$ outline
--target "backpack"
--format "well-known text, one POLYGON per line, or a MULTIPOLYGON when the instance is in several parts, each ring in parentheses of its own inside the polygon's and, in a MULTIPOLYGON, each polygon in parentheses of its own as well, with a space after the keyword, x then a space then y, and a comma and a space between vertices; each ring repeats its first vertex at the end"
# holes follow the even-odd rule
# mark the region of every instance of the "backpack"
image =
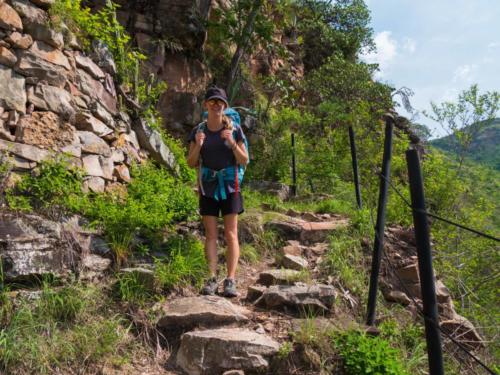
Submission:
MULTIPOLYGON (((225 192, 223 181, 235 181, 235 191, 239 192, 240 188, 246 168, 246 165, 237 164, 234 166, 228 167, 220 171, 215 171, 201 165, 200 162, 199 179, 200 190, 204 196, 203 181, 209 181, 218 180, 219 184, 218 191, 221 198, 223 200, 227 198, 225 192)), ((238 128, 241 127, 241 120, 240 115, 234 108, 226 108, 224 111, 224 115, 231 119, 233 127, 233 137, 236 141, 238 128)), ((198 125, 198 131, 205 131, 206 127, 207 112, 203 112, 203 122, 198 125)), ((248 140, 245 136, 244 143, 248 156, 249 154, 248 140)), ((219 200, 218 194, 215 194, 214 199, 219 200)))

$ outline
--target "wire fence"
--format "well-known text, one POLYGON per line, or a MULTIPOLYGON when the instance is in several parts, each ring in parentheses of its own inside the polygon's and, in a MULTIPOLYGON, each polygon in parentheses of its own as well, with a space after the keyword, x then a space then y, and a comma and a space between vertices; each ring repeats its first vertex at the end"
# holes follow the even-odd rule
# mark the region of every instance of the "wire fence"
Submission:
MULTIPOLYGON (((412 293, 396 271, 397 269, 392 262, 390 257, 382 246, 382 252, 384 259, 387 263, 393 274, 396 278, 400 287, 411 300, 416 308, 418 313, 424 321, 427 321, 440 331, 442 339, 446 339, 460 350, 465 356, 479 366, 489 374, 497 375, 497 372, 496 372, 470 350, 466 348, 463 344, 449 333, 443 330, 439 324, 439 323, 424 313, 421 303, 414 297, 412 293)), ((459 365, 461 370, 462 370, 466 367, 469 372, 471 371, 475 374, 478 374, 476 370, 470 363, 458 356, 448 348, 447 350, 450 359, 454 360, 459 365)), ((398 189, 380 172, 379 176, 387 181, 392 189, 403 201, 411 210, 416 210, 398 189)), ((492 238, 496 241, 499 241, 494 237, 472 229, 463 225, 457 224, 458 227, 467 229, 474 233, 479 234, 486 238, 492 238)), ((370 209, 370 215, 369 215, 372 227, 375 227, 372 209, 370 209)), ((448 223, 453 223, 449 220, 442 220, 448 223)), ((377 231, 375 231, 376 238, 378 235, 377 231)), ((443 347, 447 348, 447 344, 443 347)))
MULTIPOLYGON (((456 332, 447 332, 442 328, 437 320, 425 314, 422 304, 416 299, 398 274, 390 258, 382 245, 382 256, 394 276, 396 275, 399 286, 412 301, 422 319, 433 327, 441 337, 442 346, 451 361, 460 368, 460 373, 476 374, 483 373, 494 375, 498 373, 467 345, 467 341, 456 332)), ((389 185, 391 190, 395 192, 406 206, 413 213, 418 213, 426 216, 481 237, 489 241, 500 242, 500 238, 495 235, 442 216, 425 209, 413 207, 409 201, 387 177, 381 172, 375 173, 389 185)), ((295 162, 292 168, 292 182, 294 186, 298 185, 296 176, 299 175, 303 179, 302 186, 307 186, 314 192, 314 181, 324 179, 329 173, 316 171, 313 166, 304 166, 297 162, 294 155, 295 162)), ((315 150, 308 150, 306 160, 314 160, 324 155, 324 152, 319 152, 315 150)), ((496 272, 483 278, 483 282, 489 280, 497 280, 500 276, 500 272, 496 272)), ((370 208, 370 218, 372 226, 375 230, 376 239, 379 240, 372 212, 370 208)), ((472 294, 473 289, 462 283, 462 288, 472 294)), ((493 343, 498 335, 496 333, 490 341, 486 340, 481 343, 493 343)), ((498 332, 498 325, 492 324, 489 329, 498 332)), ((357 164, 353 161, 354 175, 356 174, 357 164)), ((492 256, 498 256, 497 250, 493 249, 492 256)), ((359 207, 361 207, 359 197, 357 197, 359 207)), ((352 155, 355 161, 355 151, 352 155)), ((488 312, 483 309, 484 314, 488 312)), ((431 368, 431 375, 434 374, 431 368)), ((358 189, 355 194, 359 194, 358 189)))

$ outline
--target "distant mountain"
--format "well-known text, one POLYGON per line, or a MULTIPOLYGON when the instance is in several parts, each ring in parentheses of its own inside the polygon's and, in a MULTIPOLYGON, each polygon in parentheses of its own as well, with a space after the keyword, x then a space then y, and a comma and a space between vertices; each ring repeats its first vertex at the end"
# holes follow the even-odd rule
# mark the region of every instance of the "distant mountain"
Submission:
MULTIPOLYGON (((479 131, 473 140, 467 154, 467 157, 480 163, 488 166, 500 171, 500 118, 499 117, 479 131)), ((447 136, 445 137, 430 141, 430 144, 445 151, 452 152, 452 153, 456 152, 456 138, 453 136, 447 136)), ((475 123, 470 126, 477 126, 475 123)))

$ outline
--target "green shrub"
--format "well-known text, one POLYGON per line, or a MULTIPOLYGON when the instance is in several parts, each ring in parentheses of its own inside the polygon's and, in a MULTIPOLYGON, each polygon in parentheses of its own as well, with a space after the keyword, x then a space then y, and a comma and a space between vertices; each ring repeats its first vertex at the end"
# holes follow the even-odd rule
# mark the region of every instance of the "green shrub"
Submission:
POLYGON ((196 213, 197 203, 195 195, 188 185, 181 184, 164 169, 156 167, 153 163, 147 163, 140 166, 134 166, 131 171, 132 180, 124 197, 113 193, 94 196, 82 211, 94 221, 95 225, 102 226, 104 230, 109 243, 126 256, 130 250, 131 240, 135 232, 155 242, 161 241, 161 231, 176 221, 189 219, 196 213))
POLYGON ((170 290, 174 287, 193 285, 199 287, 208 273, 207 263, 205 258, 203 244, 199 241, 191 237, 175 236, 170 238, 166 246, 170 253, 169 257, 165 260, 159 259, 155 259, 155 276, 160 286, 166 290, 170 290))
POLYGON ((63 157, 59 157, 41 162, 35 172, 24 176, 14 189, 7 191, 7 200, 11 207, 23 210, 29 210, 33 208, 46 208, 50 206, 57 206, 71 210, 77 208, 78 202, 84 195, 82 191, 83 173, 79 168, 72 166, 67 158, 63 157))
POLYGON ((35 313, 41 316, 45 316, 50 319, 56 322, 73 322, 82 312, 87 307, 86 305, 89 301, 85 297, 83 289, 69 285, 65 286, 58 290, 50 287, 48 283, 44 281, 42 288, 42 292, 39 300, 37 304, 37 309, 35 313))
POLYGON ((354 234, 351 228, 333 233, 330 242, 330 246, 324 258, 324 260, 320 265, 321 274, 335 277, 342 286, 350 291, 355 295, 361 298, 365 295, 368 281, 364 265, 364 261, 360 243, 360 237, 354 234))
POLYGON ((365 374, 376 375, 408 375, 403 365, 400 361, 400 353, 395 349, 391 347, 387 341, 379 337, 374 337, 368 336, 356 331, 348 331, 350 332, 337 334, 332 337, 333 344, 339 352, 343 360, 345 369, 347 375, 361 375, 365 374))
POLYGON ((11 313, 9 319, 0 327, 0 372, 12 374, 48 374, 73 372, 75 368, 87 368, 95 365, 104 358, 109 362, 123 361, 130 344, 127 330, 124 326, 122 320, 115 315, 108 313, 109 309, 105 295, 98 289, 77 284, 71 284, 60 290, 55 290, 45 284, 39 299, 34 301, 30 299, 21 299, 16 302, 16 310, 11 313))
POLYGON ((251 264, 258 262, 260 258, 260 256, 256 248, 252 245, 247 243, 243 243, 240 247, 240 259, 251 264))
POLYGON ((154 295, 153 285, 148 285, 147 281, 137 272, 128 272, 126 273, 118 274, 115 288, 116 293, 119 299, 134 304, 141 305, 154 295))
POLYGON ((124 27, 120 24, 116 18, 117 5, 110 1, 100 10, 96 13, 91 13, 89 8, 81 7, 82 0, 56 0, 49 10, 50 17, 53 27, 60 28, 63 22, 76 35, 85 49, 89 49, 92 40, 99 40, 103 42, 107 45, 111 52, 117 65, 118 72, 120 77, 124 83, 129 84, 135 81, 135 76, 139 66, 139 62, 145 60, 146 56, 142 54, 139 50, 131 47, 130 38, 124 27))

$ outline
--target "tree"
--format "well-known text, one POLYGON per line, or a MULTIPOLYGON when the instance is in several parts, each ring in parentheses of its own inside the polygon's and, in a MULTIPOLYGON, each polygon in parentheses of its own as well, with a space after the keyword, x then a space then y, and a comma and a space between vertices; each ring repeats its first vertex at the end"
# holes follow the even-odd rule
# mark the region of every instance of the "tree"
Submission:
POLYGON ((469 89, 463 91, 459 94, 457 102, 450 102, 448 101, 438 104, 431 102, 432 113, 424 111, 424 115, 439 123, 451 137, 458 161, 460 170, 472 142, 480 131, 492 123, 496 117, 500 109, 500 93, 495 91, 489 91, 481 95, 477 84, 473 84, 469 89))
POLYGON ((372 36, 373 32, 370 26, 370 13, 363 0, 337 0, 336 2, 315 0, 297 0, 298 8, 299 30, 304 46, 304 64, 306 72, 319 68, 331 55, 340 53, 343 58, 351 61, 355 61, 359 52, 363 49, 369 50, 374 47, 372 36))

